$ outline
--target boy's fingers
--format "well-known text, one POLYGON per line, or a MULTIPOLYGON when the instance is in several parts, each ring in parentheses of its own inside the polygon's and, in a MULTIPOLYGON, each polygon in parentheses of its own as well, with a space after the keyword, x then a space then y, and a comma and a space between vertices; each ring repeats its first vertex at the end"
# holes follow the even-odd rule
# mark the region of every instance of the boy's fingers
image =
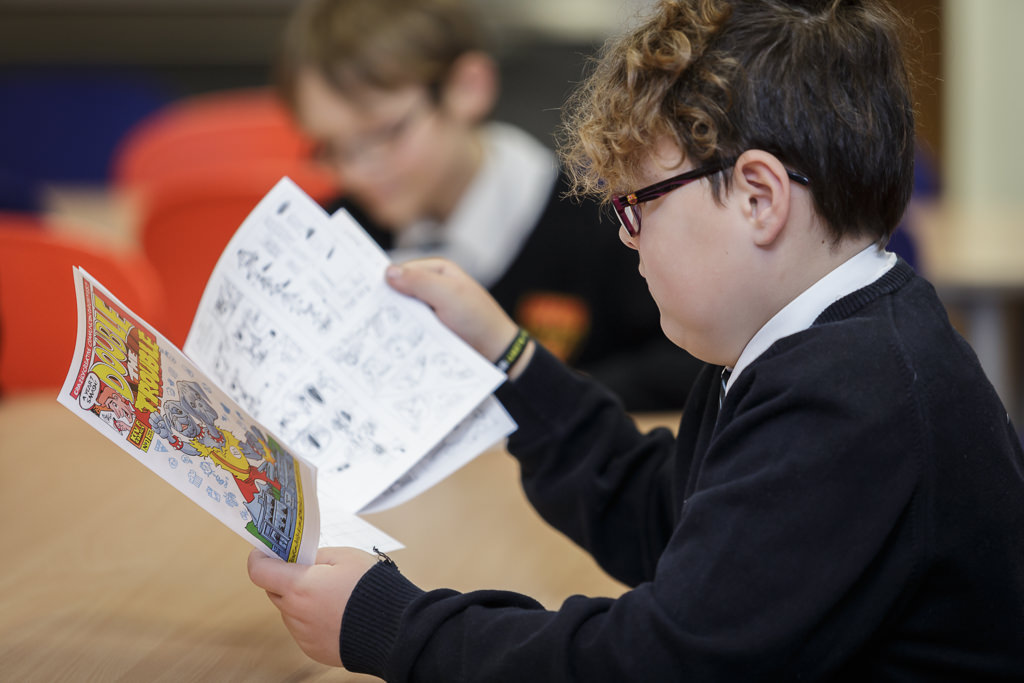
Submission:
POLYGON ((432 281, 437 279, 440 274, 439 270, 423 268, 407 264, 399 266, 390 266, 386 272, 387 281, 395 290, 422 300, 429 304, 433 288, 432 281))
POLYGON ((301 570, 300 566, 287 563, 276 557, 270 557, 253 548, 247 560, 248 573, 251 581, 257 586, 271 593, 279 595, 284 594, 293 583, 296 572, 301 570))
POLYGON ((404 293, 411 294, 428 302, 435 294, 448 292, 459 280, 458 276, 463 274, 459 268, 449 261, 438 258, 420 259, 390 266, 386 271, 386 277, 391 286, 404 293))
POLYGON ((438 257, 414 258, 391 266, 401 271, 408 270, 413 272, 422 271, 437 273, 451 272, 454 264, 446 259, 438 257))
POLYGON ((373 556, 362 550, 349 547, 323 547, 318 550, 315 563, 318 565, 346 565, 355 562, 365 562, 367 557, 376 560, 373 556))
POLYGON ((274 593, 268 590, 265 593, 272 604, 277 608, 283 612, 285 611, 285 598, 277 593, 274 593))
POLYGON ((485 357, 495 360, 516 333, 517 325, 484 288, 456 265, 444 259, 433 258, 417 260, 389 267, 386 274, 388 282, 395 290, 420 300, 432 308, 443 323, 485 357))
POLYGON ((329 547, 323 547, 318 550, 315 563, 319 565, 334 565, 339 564, 341 560, 345 557, 345 548, 329 547))

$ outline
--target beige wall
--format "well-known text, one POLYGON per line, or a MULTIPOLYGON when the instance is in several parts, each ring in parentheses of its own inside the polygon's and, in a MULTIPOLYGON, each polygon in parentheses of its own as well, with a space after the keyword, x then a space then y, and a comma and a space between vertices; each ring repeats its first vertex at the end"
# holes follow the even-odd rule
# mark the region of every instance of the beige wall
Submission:
POLYGON ((957 262, 952 274, 958 279, 1024 286, 1024 176, 1016 163, 1024 148, 1024 92, 1021 88, 1021 27, 1024 23, 1024 3, 1020 0, 944 0, 943 11, 944 128, 943 143, 944 188, 948 221, 945 227, 950 260, 957 262))
POLYGON ((948 152, 949 197, 972 207, 983 206, 991 203, 1016 207, 1024 202, 1024 178, 1016 162, 1024 146, 1024 91, 1022 87, 1021 27, 1024 23, 1024 3, 1019 0, 945 0, 945 104, 948 126, 944 142, 948 152))

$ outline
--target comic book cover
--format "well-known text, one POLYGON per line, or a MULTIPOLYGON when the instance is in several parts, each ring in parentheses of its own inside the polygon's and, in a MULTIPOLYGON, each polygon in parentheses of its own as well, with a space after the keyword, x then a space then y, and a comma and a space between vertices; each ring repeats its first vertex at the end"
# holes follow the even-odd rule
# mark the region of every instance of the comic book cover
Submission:
POLYGON ((318 544, 320 520, 316 497, 316 469, 288 449, 225 394, 179 350, 130 311, 84 271, 74 269, 79 311, 79 327, 74 360, 58 400, 134 457, 256 547, 290 562, 313 563, 318 544))

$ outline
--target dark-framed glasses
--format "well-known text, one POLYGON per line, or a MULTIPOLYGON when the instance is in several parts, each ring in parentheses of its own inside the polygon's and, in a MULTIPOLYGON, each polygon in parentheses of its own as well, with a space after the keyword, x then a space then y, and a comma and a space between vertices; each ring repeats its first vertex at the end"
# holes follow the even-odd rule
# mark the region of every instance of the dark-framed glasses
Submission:
POLYGON ((398 119, 376 130, 361 134, 358 139, 345 144, 323 141, 315 145, 312 150, 312 157, 320 163, 329 166, 340 164, 353 164, 359 161, 376 160, 398 146, 417 122, 433 111, 433 102, 426 98, 418 100, 398 119))
MULTIPOLYGON (((622 226, 631 237, 639 235, 641 224, 641 216, 640 205, 663 196, 674 190, 700 179, 714 174, 732 166, 732 162, 709 164, 655 183, 634 192, 612 198, 612 204, 622 226)), ((791 180, 805 186, 810 184, 809 178, 794 171, 787 169, 787 174, 791 180)))

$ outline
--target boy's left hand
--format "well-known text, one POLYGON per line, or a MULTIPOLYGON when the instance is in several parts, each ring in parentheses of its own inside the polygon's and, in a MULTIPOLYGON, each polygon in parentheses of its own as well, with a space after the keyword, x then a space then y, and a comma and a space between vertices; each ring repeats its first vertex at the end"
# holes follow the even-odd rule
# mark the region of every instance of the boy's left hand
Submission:
POLYGON ((287 563, 275 557, 270 557, 255 549, 249 554, 247 566, 250 579, 257 586, 266 590, 268 597, 280 611, 285 625, 303 652, 316 661, 333 666, 341 665, 339 640, 343 613, 354 587, 366 571, 378 561, 376 557, 359 550, 348 548, 323 548, 318 551, 316 564, 310 566, 287 563))

